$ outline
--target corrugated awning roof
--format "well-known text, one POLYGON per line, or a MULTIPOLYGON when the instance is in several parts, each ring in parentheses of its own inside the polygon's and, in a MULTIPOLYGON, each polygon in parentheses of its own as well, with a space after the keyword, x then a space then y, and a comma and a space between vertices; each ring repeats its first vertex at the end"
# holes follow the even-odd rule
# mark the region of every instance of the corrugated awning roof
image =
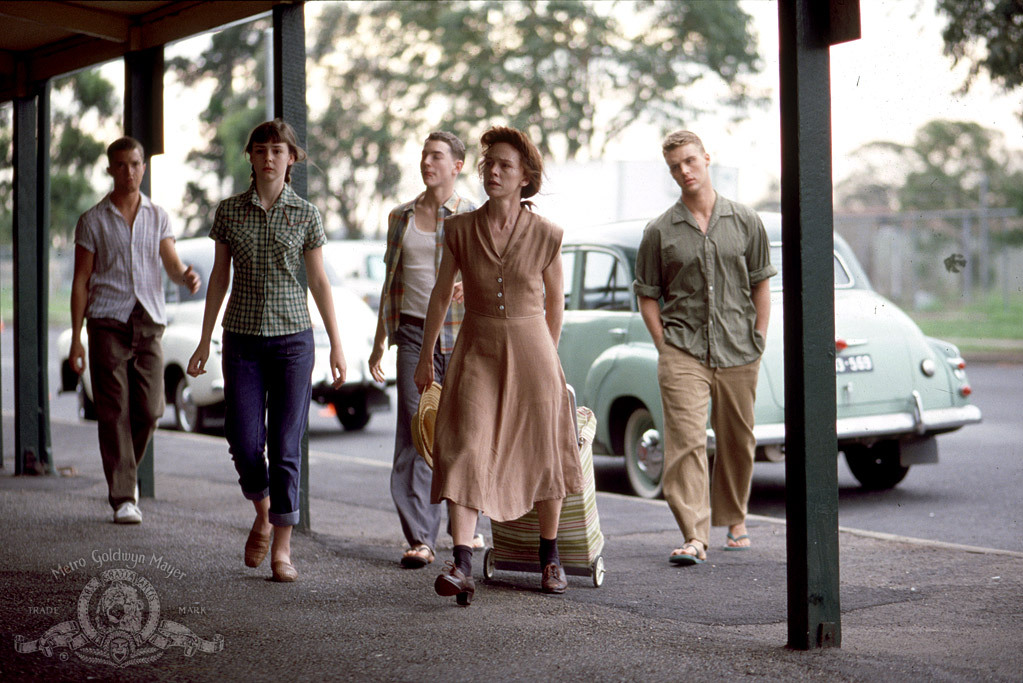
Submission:
POLYGON ((48 79, 124 56, 128 52, 156 47, 270 11, 277 4, 297 4, 288 0, 188 1, 139 2, 34 0, 30 1, 0 1, 0 103, 32 94, 36 85, 48 79))

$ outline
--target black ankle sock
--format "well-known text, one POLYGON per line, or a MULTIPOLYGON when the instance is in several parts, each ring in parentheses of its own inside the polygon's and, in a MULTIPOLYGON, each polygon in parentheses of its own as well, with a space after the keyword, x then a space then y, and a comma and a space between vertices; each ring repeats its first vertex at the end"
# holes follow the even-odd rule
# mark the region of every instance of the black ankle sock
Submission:
POLYGON ((546 539, 540 536, 539 557, 541 566, 544 567, 552 563, 560 566, 560 559, 557 544, 557 538, 551 539, 546 539))
POLYGON ((455 545, 453 554, 455 565, 465 576, 470 576, 472 571, 472 550, 471 546, 461 545, 455 545))

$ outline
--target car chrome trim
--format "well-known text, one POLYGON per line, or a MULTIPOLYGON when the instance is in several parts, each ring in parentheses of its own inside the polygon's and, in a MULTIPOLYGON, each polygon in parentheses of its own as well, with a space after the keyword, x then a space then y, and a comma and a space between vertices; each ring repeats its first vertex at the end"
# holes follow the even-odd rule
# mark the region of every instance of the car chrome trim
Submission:
MULTIPOLYGON (((917 420, 915 413, 898 413, 850 418, 841 418, 836 421, 836 431, 838 440, 899 435, 922 435, 928 432, 955 428, 982 422, 982 414, 977 406, 971 404, 962 406, 921 411, 917 420)), ((754 434, 758 446, 783 444, 785 440, 785 424, 769 424, 754 426, 754 434)), ((708 448, 713 448, 715 441, 713 431, 708 429, 708 448)))

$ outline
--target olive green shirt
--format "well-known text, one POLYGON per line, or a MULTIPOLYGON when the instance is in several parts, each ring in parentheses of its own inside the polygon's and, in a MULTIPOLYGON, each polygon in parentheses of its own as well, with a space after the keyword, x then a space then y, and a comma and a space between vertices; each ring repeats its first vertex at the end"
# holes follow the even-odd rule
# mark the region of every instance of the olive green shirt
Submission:
POLYGON ((751 363, 763 354, 764 337, 755 330, 756 312, 751 296, 751 286, 778 273, 770 262, 769 241, 761 219, 752 209, 717 195, 706 234, 702 233, 693 215, 681 200, 646 226, 637 255, 634 290, 637 295, 662 300, 661 315, 665 342, 694 356, 709 367, 733 367, 751 363))
POLYGON ((283 191, 268 211, 262 208, 254 183, 247 191, 222 201, 218 207, 210 237, 229 246, 233 264, 232 288, 222 323, 223 330, 243 334, 265 336, 278 336, 296 333, 311 328, 306 289, 303 281, 305 252, 323 246, 327 241, 319 212, 314 206, 297 195, 289 184, 285 184, 283 191))

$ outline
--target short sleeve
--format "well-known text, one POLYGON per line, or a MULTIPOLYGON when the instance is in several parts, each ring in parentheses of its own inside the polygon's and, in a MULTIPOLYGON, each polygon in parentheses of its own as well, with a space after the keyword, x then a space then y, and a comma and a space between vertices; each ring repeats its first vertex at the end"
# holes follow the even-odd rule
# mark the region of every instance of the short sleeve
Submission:
POLYGON ((777 268, 770 263, 770 246, 766 230, 760 217, 754 212, 754 225, 751 231, 746 257, 750 284, 754 285, 777 274, 777 268))
POLYGON ((662 295, 660 245, 660 232, 653 226, 646 226, 637 254, 636 263, 636 278, 633 284, 634 292, 639 296, 658 300, 662 295))
POLYGON ((226 221, 225 210, 225 205, 223 201, 218 204, 216 211, 212 227, 209 235, 212 240, 229 244, 230 243, 226 221))
POLYGON ((553 263, 555 259, 560 258, 561 248, 563 240, 564 230, 553 223, 548 223, 548 231, 546 249, 542 271, 544 271, 553 263))
POLYGON ((87 214, 84 214, 79 217, 75 230, 75 244, 82 247, 88 251, 94 253, 96 252, 95 236, 87 219, 87 214))
POLYGON ((308 207, 311 215, 311 219, 306 232, 303 250, 307 251, 324 246, 327 242, 327 240, 319 211, 316 207, 310 204, 308 207))
POLYGON ((156 207, 159 233, 159 241, 161 242, 165 239, 169 238, 174 239, 174 235, 171 229, 168 214, 162 207, 156 207))
POLYGON ((462 226, 467 223, 466 218, 462 218, 468 214, 458 214, 445 220, 444 229, 444 253, 449 254, 453 257, 457 270, 461 270, 459 265, 461 261, 460 236, 463 229, 462 226))

